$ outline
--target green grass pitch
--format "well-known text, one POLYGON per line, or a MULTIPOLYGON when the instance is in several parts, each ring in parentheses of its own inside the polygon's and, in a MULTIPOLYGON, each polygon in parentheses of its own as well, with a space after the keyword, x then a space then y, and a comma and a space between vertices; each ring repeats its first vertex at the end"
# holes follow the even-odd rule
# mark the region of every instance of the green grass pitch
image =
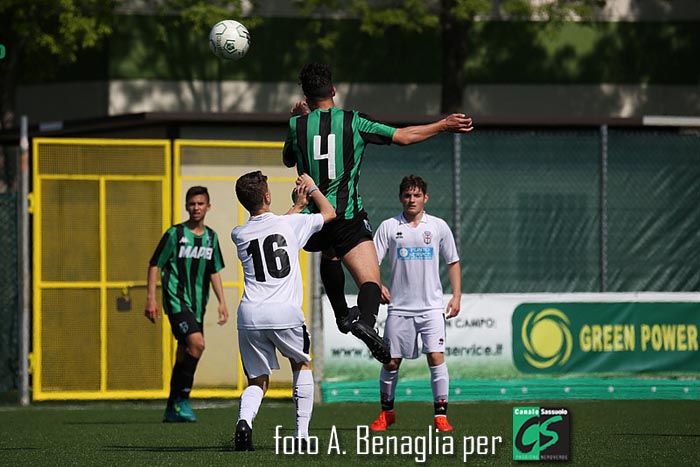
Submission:
MULTIPOLYGON (((543 465, 535 462, 512 462, 512 406, 560 406, 568 408, 571 414, 571 465, 641 466, 700 465, 700 401, 549 401, 505 403, 452 403, 449 408, 449 418, 453 426, 454 454, 427 454, 424 462, 416 462, 416 455, 386 454, 358 455, 356 451, 357 426, 370 424, 378 412, 378 403, 334 403, 315 406, 310 430, 319 440, 319 453, 315 455, 286 455, 275 452, 275 427, 282 424, 281 436, 292 436, 295 406, 289 401, 265 400, 254 425, 255 452, 234 452, 230 446, 237 415, 238 401, 215 401, 197 400, 192 402, 199 420, 193 424, 161 424, 163 403, 144 402, 38 403, 26 408, 8 405, 0 406, 0 466, 60 466, 64 465, 127 466, 329 466, 482 465, 543 465), (464 438, 471 436, 501 437, 494 454, 469 456, 465 465, 463 454, 464 438), (340 448, 345 454, 327 453, 334 426, 340 448)), ((432 403, 405 402, 396 404, 397 422, 383 436, 427 437, 432 417, 432 403)))

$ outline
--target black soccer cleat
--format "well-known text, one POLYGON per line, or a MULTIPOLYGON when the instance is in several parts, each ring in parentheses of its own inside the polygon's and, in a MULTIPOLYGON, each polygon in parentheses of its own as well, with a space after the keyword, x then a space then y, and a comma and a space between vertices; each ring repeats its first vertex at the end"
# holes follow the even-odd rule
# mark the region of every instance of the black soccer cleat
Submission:
POLYGON ((235 451, 254 451, 252 429, 245 420, 239 420, 236 427, 234 438, 234 447, 235 451))
POLYGON ((345 318, 339 319, 336 320, 337 326, 341 333, 346 334, 352 330, 352 324, 359 319, 360 313, 359 308, 356 306, 347 309, 347 314, 345 318))
POLYGON ((375 359, 384 364, 389 363, 391 356, 387 345, 373 328, 359 320, 354 322, 351 330, 352 334, 364 342, 375 359))
POLYGON ((297 453, 302 454, 308 454, 312 452, 317 452, 318 448, 315 443, 311 439, 301 438, 297 438, 297 453))

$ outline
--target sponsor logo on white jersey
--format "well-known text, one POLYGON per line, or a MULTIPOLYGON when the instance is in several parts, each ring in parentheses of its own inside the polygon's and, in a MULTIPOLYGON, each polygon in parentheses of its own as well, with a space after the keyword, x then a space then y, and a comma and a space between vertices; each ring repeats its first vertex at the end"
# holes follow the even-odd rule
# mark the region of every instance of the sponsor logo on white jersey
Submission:
POLYGON ((397 249, 397 260, 433 260, 433 247, 401 247, 397 249))

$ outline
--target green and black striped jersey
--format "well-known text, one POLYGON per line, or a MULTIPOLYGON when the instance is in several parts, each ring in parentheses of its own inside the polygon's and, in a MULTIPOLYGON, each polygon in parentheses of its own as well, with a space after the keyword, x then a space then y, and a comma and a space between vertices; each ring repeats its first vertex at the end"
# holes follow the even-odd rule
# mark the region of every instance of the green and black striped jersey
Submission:
POLYGON ((219 244, 218 237, 215 231, 205 225, 203 235, 196 235, 183 223, 170 227, 163 235, 150 261, 150 266, 158 266, 161 270, 161 279, 163 298, 163 308, 167 314, 174 314, 189 309, 195 316, 198 322, 202 322, 209 296, 211 275, 223 269, 224 263, 219 244))
POLYGON ((322 192, 336 209, 337 218, 352 219, 363 209, 361 197, 358 192, 358 185, 362 160, 366 144, 390 144, 395 131, 393 127, 374 121, 360 113, 334 107, 326 110, 317 109, 306 115, 292 117, 289 122, 289 129, 283 152, 283 161, 287 167, 297 166, 297 172, 309 174, 322 192))

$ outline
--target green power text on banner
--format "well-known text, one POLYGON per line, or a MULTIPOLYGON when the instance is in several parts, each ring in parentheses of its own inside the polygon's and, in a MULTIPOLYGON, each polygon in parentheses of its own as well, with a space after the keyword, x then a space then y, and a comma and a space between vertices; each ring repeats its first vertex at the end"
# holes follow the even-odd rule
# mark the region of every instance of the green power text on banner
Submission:
POLYGON ((699 346, 700 302, 626 302, 594 303, 524 303, 515 308, 512 318, 512 336, 513 362, 518 370, 527 373, 591 373, 614 372, 677 371, 700 371, 699 346))

